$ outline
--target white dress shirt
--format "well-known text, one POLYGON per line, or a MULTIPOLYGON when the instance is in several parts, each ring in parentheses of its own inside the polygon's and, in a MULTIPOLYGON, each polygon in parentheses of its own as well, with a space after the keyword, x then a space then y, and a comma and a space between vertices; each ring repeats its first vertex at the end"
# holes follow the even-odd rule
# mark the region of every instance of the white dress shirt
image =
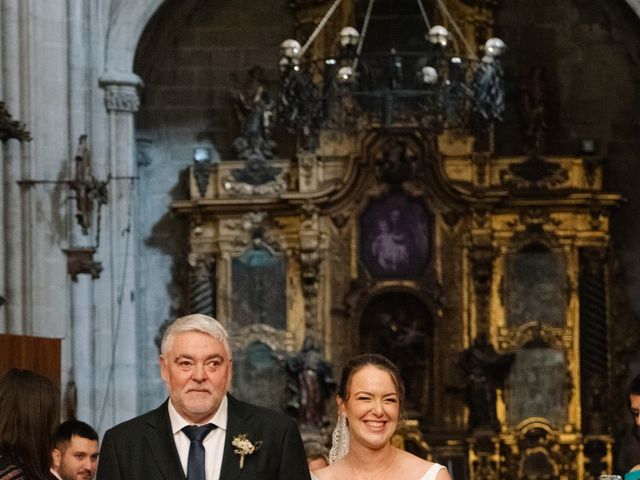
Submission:
MULTIPOLYGON (((206 480, 220 480, 220 474, 227 427, 228 411, 228 401, 225 395, 215 415, 210 419, 198 425, 212 423, 218 427, 208 433, 203 441, 203 445, 205 449, 205 468, 206 480)), ((180 415, 172 404, 170 399, 168 405, 168 409, 174 440, 185 476, 187 472, 188 456, 191 441, 182 430, 182 428, 193 423, 187 421, 180 415)))
POLYGON ((50 472, 56 479, 61 480, 63 480, 62 479, 55 469, 52 467, 51 469, 50 467, 50 472))

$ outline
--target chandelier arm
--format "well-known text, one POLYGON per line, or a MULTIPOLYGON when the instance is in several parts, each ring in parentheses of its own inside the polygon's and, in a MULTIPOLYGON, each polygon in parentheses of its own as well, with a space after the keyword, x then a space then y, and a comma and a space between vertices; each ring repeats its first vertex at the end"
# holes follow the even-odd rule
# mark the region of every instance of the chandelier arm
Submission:
POLYGON ((447 8, 443 0, 438 0, 438 4, 447 19, 449 20, 455 31, 460 38, 466 49, 469 56, 473 59, 478 59, 470 45, 462 33, 457 23, 447 8))
POLYGON ((366 35, 373 6, 375 0, 370 0, 367 9, 364 20, 361 34, 358 45, 356 51, 354 60, 352 66, 352 70, 355 75, 359 60, 360 55, 363 47, 364 40, 366 35))
POLYGON ((343 0, 335 0, 330 9, 326 12, 324 16, 313 32, 307 40, 304 45, 300 50, 299 57, 302 57, 311 44, 315 39, 318 35, 334 12, 341 2, 343 0))
POLYGON ((423 4, 421 0, 417 0, 418 5, 426 25, 428 32, 431 28, 431 24, 430 23, 423 4))

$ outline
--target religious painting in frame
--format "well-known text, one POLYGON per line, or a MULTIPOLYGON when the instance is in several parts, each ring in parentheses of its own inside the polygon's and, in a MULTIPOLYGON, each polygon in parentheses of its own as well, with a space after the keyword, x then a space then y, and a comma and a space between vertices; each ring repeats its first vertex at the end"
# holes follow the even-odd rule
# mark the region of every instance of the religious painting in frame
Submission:
POLYGON ((563 327, 565 317, 565 270, 563 258, 561 253, 551 251, 543 246, 533 246, 507 255, 506 268, 506 308, 508 327, 518 327, 530 322, 536 322, 555 327, 563 327))
POLYGON ((286 353, 283 349, 274 350, 264 342, 256 341, 250 343, 244 348, 234 350, 234 371, 233 394, 242 400, 251 402, 274 410, 283 411, 286 407, 286 386, 288 377, 281 359, 285 357, 286 353))
POLYGON ((394 193, 373 201, 363 213, 360 220, 360 260, 371 276, 381 278, 403 278, 420 276, 424 271, 430 259, 432 236, 432 217, 421 202, 401 193, 394 193))
POLYGON ((286 312, 286 289, 285 262, 282 255, 276 254, 264 246, 260 246, 246 251, 243 255, 232 259, 232 314, 231 323, 234 329, 239 329, 252 324, 260 323, 269 325, 277 329, 287 329, 286 312))
POLYGON ((565 355, 562 351, 540 345, 532 348, 524 348, 518 351, 507 381, 505 396, 507 408, 508 425, 516 426, 525 419, 532 417, 543 417, 559 428, 566 422, 566 406, 567 400, 565 390, 567 378, 565 355))

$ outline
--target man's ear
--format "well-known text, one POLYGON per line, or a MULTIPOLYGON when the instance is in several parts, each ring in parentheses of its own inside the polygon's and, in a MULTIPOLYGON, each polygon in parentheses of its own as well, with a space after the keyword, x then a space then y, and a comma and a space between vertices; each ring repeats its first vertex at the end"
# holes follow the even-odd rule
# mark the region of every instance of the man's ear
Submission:
POLYGON ((233 362, 232 358, 229 358, 229 363, 227 375, 227 385, 226 390, 227 388, 227 394, 231 388, 231 387, 233 379, 233 362))
POLYGON ((52 462, 53 468, 57 470, 60 468, 62 456, 63 455, 61 451, 57 448, 54 448, 51 453, 52 458, 52 462))
POLYGON ((161 377, 163 381, 166 385, 167 382, 168 376, 168 370, 167 361, 163 355, 161 355, 160 358, 160 369, 161 377))

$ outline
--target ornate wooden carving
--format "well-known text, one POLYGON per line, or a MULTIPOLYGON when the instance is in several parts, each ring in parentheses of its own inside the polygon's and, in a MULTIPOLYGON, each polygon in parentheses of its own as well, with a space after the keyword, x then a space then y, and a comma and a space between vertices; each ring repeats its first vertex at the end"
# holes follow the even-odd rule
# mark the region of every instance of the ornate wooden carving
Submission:
POLYGON ((582 248, 579 253, 579 259, 580 341, 580 368, 582 391, 582 421, 584 432, 591 434, 597 434, 608 433, 610 423, 607 417, 608 395, 608 357, 607 352, 608 342, 606 276, 605 267, 606 263, 606 250, 594 248, 582 248))
POLYGON ((29 131, 26 130, 26 125, 19 121, 13 120, 11 115, 8 111, 5 103, 0 101, 0 141, 5 142, 10 139, 16 139, 22 142, 25 141, 29 141, 32 139, 29 131))
POLYGON ((469 255, 471 266, 471 273, 474 288, 477 325, 478 332, 488 332, 490 314, 489 305, 493 274, 493 263, 497 255, 496 250, 492 247, 490 243, 479 243, 472 246, 469 250, 469 255))
POLYGON ((67 257, 67 272, 75 283, 78 279, 78 275, 83 274, 87 274, 91 275, 92 279, 97 279, 103 269, 101 263, 94 261, 93 256, 96 252, 96 248, 89 248, 77 247, 63 250, 67 257))
POLYGON ((107 181, 99 181, 92 175, 91 166, 91 153, 86 135, 81 135, 79 141, 75 157, 75 178, 69 181, 69 187, 75 191, 76 205, 76 218, 82 230, 83 234, 87 235, 92 225, 94 210, 94 201, 97 206, 99 215, 101 205, 108 204, 107 181))
POLYGON ((213 256, 197 255, 192 254, 189 258, 189 311, 192 313, 200 313, 212 316, 216 316, 215 299, 215 260, 213 256))
MULTIPOLYGON (((528 347, 531 358, 545 353, 535 349, 549 348, 560 365, 553 386, 560 399, 556 424, 536 416, 534 402, 510 417, 513 398, 508 383, 496 392, 496 415, 501 429, 468 436, 468 414, 463 403, 446 397, 443 382, 434 382, 413 420, 428 410, 428 427, 421 430, 435 458, 466 458, 466 468, 453 472, 456 478, 487 479, 546 478, 581 479, 604 468, 612 439, 597 426, 603 421, 594 415, 581 417, 581 409, 596 396, 583 394, 585 389, 601 387, 583 384, 580 368, 602 371, 601 344, 587 344, 583 361, 577 344, 583 328, 586 342, 601 332, 603 310, 610 287, 607 267, 589 274, 588 264, 579 259, 581 249, 606 250, 609 239, 609 212, 619 201, 619 195, 602 191, 602 167, 599 162, 572 157, 539 157, 543 138, 532 132, 529 156, 496 157, 491 150, 490 133, 478 138, 433 134, 415 118, 393 117, 389 126, 362 113, 356 126, 337 121, 318 132, 316 144, 305 143, 295 158, 269 160, 278 173, 267 183, 240 181, 236 173, 248 165, 238 160, 224 160, 204 175, 193 167, 190 179, 190 199, 174 202, 174 208, 193 218, 189 247, 196 258, 216 258, 215 293, 218 315, 233 326, 233 264, 256 240, 272 246, 286 261, 286 333, 294 350, 307 334, 316 334, 325 346, 325 355, 338 366, 362 348, 360 325, 368 305, 388 295, 416 297, 433 322, 432 362, 424 362, 427 378, 453 378, 455 354, 467 349, 477 334, 485 334, 499 354, 519 353, 528 347), (410 275, 373 275, 362 260, 362 252, 373 244, 363 241, 362 220, 373 201, 401 194, 424 206, 432 220, 433 250, 425 269, 410 275), (507 301, 509 256, 538 245, 560 260, 562 299, 557 322, 531 314, 521 322, 509 322, 511 305, 507 301), (583 305, 599 318, 593 322, 578 315, 583 305)), ((470 28, 471 44, 491 30, 491 12, 498 0, 467 1, 447 0, 452 13, 463 15, 470 28)), ((332 2, 294 0, 299 29, 307 33, 332 2)), ((324 31, 308 53, 320 57, 334 48, 330 31, 344 22, 337 21, 324 31)), ((610 330, 618 364, 638 344, 610 330)), ((194 267, 194 296, 200 287, 211 293, 206 280, 210 270, 194 267)), ((336 15, 352 17, 355 3, 345 2, 336 15)), ((610 325, 610 315, 604 312, 605 324, 610 325)), ((611 305, 616 312, 626 307, 611 305)))
POLYGON ((319 213, 317 208, 310 204, 305 204, 302 208, 302 217, 300 235, 300 269, 302 284, 302 288, 305 304, 304 308, 305 316, 305 324, 306 328, 313 330, 317 319, 317 302, 319 275, 319 267, 322 260, 320 249, 320 236, 318 218, 319 213))

